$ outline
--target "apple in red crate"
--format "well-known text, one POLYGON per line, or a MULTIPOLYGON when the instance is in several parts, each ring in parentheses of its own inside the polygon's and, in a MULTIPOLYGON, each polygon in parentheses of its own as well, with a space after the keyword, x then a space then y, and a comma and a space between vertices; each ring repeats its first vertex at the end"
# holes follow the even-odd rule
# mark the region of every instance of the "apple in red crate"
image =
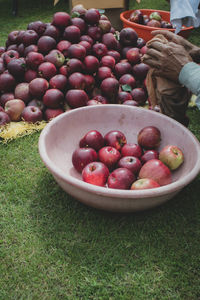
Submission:
POLYGON ((162 19, 162 18, 159 12, 155 11, 153 12, 149 15, 149 19, 152 20, 153 19, 159 21, 163 20, 162 19))
POLYGON ((121 155, 119 151, 115 148, 110 146, 106 146, 102 148, 101 148, 98 153, 99 157, 99 160, 105 164, 110 170, 114 169, 118 162, 121 157, 121 155))
POLYGON ((104 137, 105 143, 105 145, 114 147, 118 150, 121 151, 122 148, 127 142, 126 136, 121 131, 117 130, 112 130, 107 133, 106 133, 104 137))
POLYGON ((44 112, 44 116, 45 120, 49 121, 59 115, 65 112, 64 111, 62 108, 51 109, 53 108, 46 108, 44 112))
POLYGON ((29 84, 29 90, 32 96, 40 99, 45 93, 46 91, 49 87, 49 83, 46 79, 42 78, 36 78, 32 80, 29 84))
POLYGON ((129 170, 132 172, 136 175, 138 174, 142 166, 140 159, 136 157, 132 156, 125 156, 121 158, 118 162, 118 167, 130 169, 129 170))
POLYGON ((131 186, 131 190, 137 190, 150 189, 160 187, 160 186, 157 182, 152 179, 146 178, 142 178, 144 179, 139 179, 134 182, 133 183, 131 186))
POLYGON ((149 21, 148 21, 146 25, 150 27, 155 27, 160 28, 161 27, 161 23, 158 21, 154 19, 153 19, 149 21))
POLYGON ((182 151, 178 146, 172 145, 167 145, 163 148, 162 148, 159 154, 159 158, 164 164, 170 168, 170 170, 174 170, 178 168, 184 161, 184 155, 182 151))
POLYGON ((108 188, 119 189, 130 189, 130 188, 132 184, 135 180, 135 176, 131 171, 126 168, 118 168, 109 174, 107 182, 108 188))
POLYGON ((143 164, 147 162, 148 160, 155 159, 159 159, 159 152, 157 150, 153 150, 153 149, 151 150, 146 150, 142 156, 141 155, 140 159, 143 164))
POLYGON ((40 109, 40 108, 33 106, 26 106, 22 112, 21 116, 22 120, 26 121, 30 123, 35 123, 41 121, 42 121, 43 117, 43 114, 41 110, 40 109))
POLYGON ((94 185, 101 186, 105 186, 107 179, 109 175, 109 171, 106 165, 101 162, 92 162, 88 164, 87 164, 82 171, 82 177, 83 181, 94 185))
POLYGON ((2 111, 0 111, 0 126, 2 126, 8 123, 10 123, 11 119, 10 121, 10 118, 6 112, 2 111))
POLYGON ((80 141, 79 144, 80 147, 87 147, 95 149, 97 151, 104 147, 105 143, 104 139, 102 135, 99 131, 95 130, 90 130, 90 131, 86 133, 80 141))
POLYGON ((74 167, 78 172, 82 172, 83 169, 87 164, 98 160, 98 155, 96 151, 92 148, 87 147, 83 148, 78 148, 73 151, 72 158, 72 163, 74 167))
POLYGON ((133 156, 139 158, 142 156, 143 152, 142 147, 135 143, 127 143, 122 147, 121 151, 121 155, 124 156, 133 156))
POLYGON ((143 24, 143 13, 139 10, 135 10, 130 14, 129 21, 141 24, 143 24))
POLYGON ((172 178, 170 169, 161 161, 158 159, 151 159, 144 164, 140 170, 139 175, 139 179, 148 178, 155 180, 161 186, 169 184, 172 182, 172 178))
POLYGON ((147 126, 143 128, 139 131, 139 132, 137 136, 137 140, 139 145, 145 149, 153 149, 157 148, 160 144, 161 138, 161 133, 159 129, 157 127, 153 126, 147 126))
POLYGON ((13 121, 20 121, 22 112, 23 111, 25 107, 25 103, 20 99, 14 99, 6 102, 5 107, 5 111, 9 116, 12 122, 13 121))
POLYGON ((68 105, 72 108, 76 108, 84 106, 86 106, 89 99, 87 94, 84 90, 74 89, 70 89, 72 90, 68 90, 65 96, 65 99, 68 105))

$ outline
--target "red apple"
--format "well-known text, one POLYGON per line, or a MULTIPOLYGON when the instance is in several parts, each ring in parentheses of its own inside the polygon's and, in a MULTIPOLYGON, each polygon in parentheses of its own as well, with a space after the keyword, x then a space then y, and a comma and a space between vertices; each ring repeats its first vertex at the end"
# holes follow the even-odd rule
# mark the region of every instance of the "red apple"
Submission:
POLYGON ((133 183, 131 186, 131 190, 137 190, 150 189, 160 187, 160 186, 157 182, 152 179, 146 178, 142 178, 144 179, 139 179, 134 182, 133 183))
POLYGON ((50 81, 49 79, 49 84, 50 88, 54 88, 58 89, 62 91, 65 91, 66 89, 67 84, 67 80, 66 76, 65 76, 61 74, 56 74, 55 76, 51 77, 50 81))
POLYGON ((22 39, 22 43, 23 43, 25 47, 30 45, 32 44, 36 44, 38 40, 39 37, 37 33, 33 30, 25 30, 25 32, 23 34, 22 39))
POLYGON ((18 81, 21 80, 23 80, 25 72, 26 65, 25 60, 24 58, 20 58, 18 59, 14 59, 10 61, 7 65, 7 68, 10 74, 14 76, 18 81))
POLYGON ((107 182, 108 188, 119 189, 130 189, 130 188, 132 184, 135 180, 135 176, 131 171, 126 168, 116 168, 108 177, 108 178, 107 182))
POLYGON ((184 155, 182 151, 178 146, 172 145, 168 145, 161 149, 161 150, 159 154, 159 158, 170 170, 174 170, 178 168, 184 161, 184 155))
MULTIPOLYGON (((134 77, 130 74, 125 74, 121 76, 119 80, 119 83, 121 86, 126 85, 130 86, 131 88, 132 89, 136 87, 136 81, 134 77)), ((131 98, 132 100, 132 97, 131 98)))
POLYGON ((121 151, 121 155, 124 156, 133 156, 139 158, 141 157, 143 152, 141 146, 137 145, 139 144, 133 143, 127 143, 122 147, 121 151))
POLYGON ((113 75, 112 71, 109 67, 103 66, 101 68, 100 66, 97 72, 97 76, 98 80, 102 81, 103 80, 106 78, 113 77, 113 75))
POLYGON ((114 69, 115 71, 116 76, 119 78, 124 75, 126 74, 130 74, 132 73, 132 69, 131 65, 128 61, 124 60, 122 60, 116 64, 114 69))
POLYGON ((10 92, 11 93, 3 93, 0 97, 0 104, 4 109, 5 105, 6 102, 15 98, 14 93, 10 92))
POLYGON ((161 23, 158 21, 154 19, 153 19, 149 21, 148 21, 146 25, 150 27, 155 27, 160 28, 161 27, 161 23))
POLYGON ((67 27, 65 27, 63 34, 63 39, 65 39, 72 43, 78 43, 80 40, 81 33, 80 29, 77 26, 71 25, 67 27))
POLYGON ((79 148, 75 149, 72 155, 72 163, 74 167, 78 172, 82 172, 83 169, 87 164, 98 160, 98 155, 96 151, 92 148, 86 147, 88 148, 79 148))
POLYGON ((79 107, 86 106, 89 99, 88 96, 84 90, 74 89, 70 89, 72 90, 68 90, 66 94, 65 99, 67 103, 71 108, 75 108, 79 107))
POLYGON ((96 73, 99 67, 99 61, 96 57, 92 55, 89 55, 85 57, 84 62, 85 69, 87 70, 87 73, 92 74, 96 73))
POLYGON ((104 147, 105 143, 104 139, 102 135, 99 131, 95 130, 91 130, 85 134, 81 139, 79 143, 79 145, 82 149, 82 147, 87 147, 95 149, 97 151, 104 147))
POLYGON ((17 84, 14 91, 15 99, 20 99, 24 101, 26 103, 28 103, 31 99, 31 95, 29 89, 29 83, 23 82, 18 84, 17 84))
POLYGON ((116 100, 119 90, 119 83, 117 79, 113 78, 110 77, 103 80, 100 87, 103 96, 104 96, 110 101, 108 102, 115 103, 116 101, 116 100))
POLYGON ((105 164, 110 170, 114 169, 118 162, 121 157, 121 155, 119 151, 115 148, 110 146, 106 146, 102 148, 101 148, 98 153, 99 157, 99 160, 105 164))
POLYGON ((83 181, 94 185, 101 186, 105 186, 107 179, 109 175, 109 171, 106 165, 101 162, 92 162, 88 164, 87 164, 82 171, 82 177, 83 181))
POLYGON ((120 31, 120 43, 124 46, 132 46, 136 45, 138 37, 138 35, 136 31, 132 28, 128 27, 124 28, 120 31))
POLYGON ((14 76, 9 73, 5 73, 7 72, 0 74, 0 92, 2 93, 6 92, 10 92, 13 91, 14 87, 15 87, 16 83, 14 76))
POLYGON ((141 81, 145 79, 149 70, 149 66, 148 65, 143 63, 139 63, 139 64, 134 65, 132 69, 133 74, 136 79, 141 81))
POLYGON ((8 123, 10 123, 11 119, 10 121, 10 118, 6 112, 0 111, 0 126, 2 126, 8 123))
POLYGON ((56 47, 56 40, 53 38, 49 36, 41 36, 38 41, 37 43, 38 49, 39 52, 43 54, 46 54, 53 49, 57 48, 56 47))
POLYGON ((131 92, 131 93, 133 100, 134 100, 140 105, 144 105, 146 102, 148 98, 148 95, 145 89, 141 87, 137 87, 139 88, 134 88, 131 92))
POLYGON ((86 51, 85 47, 80 44, 72 44, 68 49, 68 56, 71 58, 75 58, 81 60, 83 60, 84 59, 86 55, 86 51))
POLYGON ((139 179, 148 178, 155 180, 161 186, 169 184, 172 182, 172 178, 170 169, 161 161, 157 159, 153 159, 148 161, 141 167, 139 174, 139 179))
POLYGON ((118 94, 117 98, 117 102, 119 103, 123 103, 128 100, 132 100, 132 97, 130 93, 125 91, 120 91, 118 94))
POLYGON ((24 81, 29 83, 34 79, 38 77, 37 71, 30 69, 29 69, 25 71, 24 77, 24 81))
POLYGON ((142 14, 141 10, 135 10, 130 14, 129 21, 134 22, 139 24, 143 24, 143 12, 142 14))
POLYGON ((12 122, 13 121, 20 121, 22 112, 23 111, 25 107, 25 103, 20 99, 14 99, 6 102, 5 107, 5 111, 9 116, 12 122))
POLYGON ((29 52, 26 57, 26 62, 28 67, 29 66, 31 69, 36 70, 37 70, 39 65, 44 62, 44 57, 41 53, 35 52, 29 52))
POLYGON ((132 172, 136 175, 138 174, 142 166, 140 159, 136 157, 132 156, 125 156, 121 158, 118 162, 118 167, 130 169, 129 170, 132 172))
POLYGON ((65 60, 65 58, 63 54, 59 50, 55 49, 52 50, 46 55, 44 59, 45 59, 45 61, 52 63, 58 68, 62 66, 64 64, 65 60))
POLYGON ((38 107, 32 106, 26 106, 22 112, 21 116, 22 120, 26 121, 30 123, 35 123, 37 122, 42 121, 43 117, 43 113, 42 112, 38 107))
POLYGON ((139 132, 137 136, 137 140, 139 145, 145 149, 153 149, 157 148, 160 144, 161 138, 161 133, 159 129, 157 127, 153 126, 147 126, 143 128, 139 131, 139 132))
POLYGON ((69 14, 65 12, 57 12, 53 15, 52 24, 62 29, 66 27, 70 24, 70 20, 71 18, 69 14))
POLYGON ((4 52, 1 56, 5 65, 6 65, 13 59, 18 59, 19 57, 19 53, 15 50, 9 50, 5 52, 4 52))
POLYGON ((64 95, 60 90, 56 89, 48 89, 45 93, 42 100, 43 100, 44 105, 49 108, 60 108, 60 107, 62 104, 64 99, 64 95))
POLYGON ((116 38, 113 33, 110 32, 108 33, 103 34, 102 39, 102 43, 106 45, 106 47, 110 50, 117 50, 118 46, 118 42, 116 38))
MULTIPOLYGON (((67 75, 70 74, 77 72, 81 72, 81 74, 84 68, 83 62, 79 59, 75 58, 72 58, 68 60, 66 64, 67 71, 67 75)), ((65 66, 64 64, 63 68, 65 66)))
POLYGON ((135 64, 139 63, 141 58, 140 55, 140 50, 138 48, 134 47, 129 49, 128 49, 126 53, 126 57, 131 64, 135 64))
POLYGON ((38 72, 39 76, 44 78, 48 80, 57 74, 57 69, 55 65, 53 63, 49 62, 44 62, 40 64, 38 68, 38 72))
POLYGON ((59 28, 51 24, 48 24, 46 27, 45 31, 44 31, 43 35, 52 37, 53 38, 57 41, 58 41, 61 35, 61 32, 59 28))
POLYGON ((92 50, 95 56, 98 56, 96 57, 100 58, 106 55, 108 51, 107 46, 102 43, 97 43, 93 45, 92 50))
POLYGON ((114 147, 118 150, 121 151, 122 148, 127 142, 125 135, 121 131, 117 130, 112 130, 107 133, 106 133, 104 137, 105 143, 105 145, 114 147))
POLYGON ((43 78, 36 78, 32 80, 29 84, 29 90, 32 96, 40 99, 45 93, 48 88, 49 88, 49 84, 47 80, 43 78))
POLYGON ((83 18, 78 17, 74 17, 72 18, 71 19, 71 24, 78 27, 82 35, 86 30, 87 26, 86 23, 83 18))
POLYGON ((45 120, 49 121, 59 115, 65 112, 64 111, 62 108, 51 109, 53 108, 46 108, 44 112, 44 116, 45 120))
POLYGON ((71 45, 71 42, 70 42, 66 40, 62 40, 58 42, 56 47, 66 58, 68 55, 68 49, 71 45))
POLYGON ((115 64, 116 62, 114 57, 109 55, 106 55, 102 57, 100 63, 100 65, 104 67, 108 67, 113 70, 115 66, 115 64))
POLYGON ((139 104, 134 100, 127 100, 122 103, 124 105, 135 106, 139 106, 139 104))
POLYGON ((98 23, 100 19, 100 14, 99 10, 94 8, 92 8, 88 9, 85 13, 84 18, 87 23, 90 24, 95 25, 93 24, 98 24, 98 23))
POLYGON ((71 74, 68 79, 68 82, 71 89, 83 89, 84 91, 86 84, 85 78, 84 74, 83 74, 79 72, 74 72, 76 73, 71 74))
POLYGON ((153 149, 151 150, 146 150, 143 155, 142 155, 140 159, 141 159, 141 161, 143 164, 152 159, 159 159, 159 152, 157 150, 153 150, 153 149))

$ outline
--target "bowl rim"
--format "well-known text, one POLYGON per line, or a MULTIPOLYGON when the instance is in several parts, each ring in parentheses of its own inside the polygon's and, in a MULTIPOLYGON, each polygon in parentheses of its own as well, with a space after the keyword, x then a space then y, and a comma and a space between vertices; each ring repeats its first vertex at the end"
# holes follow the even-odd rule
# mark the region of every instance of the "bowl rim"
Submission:
MULTIPOLYGON (((134 27, 142 29, 145 29, 149 31, 156 30, 167 30, 173 32, 175 32, 175 29, 173 28, 163 28, 153 27, 132 22, 127 19, 126 19, 124 15, 129 12, 131 13, 136 10, 135 9, 131 10, 123 11, 124 12, 120 13, 120 17, 121 21, 122 21, 127 25, 131 26, 132 27, 134 23, 134 27)), ((155 9, 139 9, 141 12, 146 11, 153 12, 155 11, 161 13, 166 13, 170 14, 170 12, 168 11, 159 10, 155 9)), ((182 31, 186 31, 194 29, 193 25, 188 27, 185 27, 180 30, 182 31)))
MULTIPOLYGON (((57 165, 52 162, 48 156, 45 141, 50 131, 52 126, 59 121, 69 115, 73 115, 80 111, 97 109, 96 104, 95 106, 89 106, 73 109, 62 114, 53 119, 45 126, 40 135, 38 143, 39 153, 42 160, 45 165, 53 175, 60 180, 65 182, 86 192, 94 194, 108 197, 136 199, 134 198, 145 198, 163 196, 169 194, 169 185, 170 187, 170 193, 176 193, 188 184, 199 174, 200 170, 200 155, 194 167, 189 174, 185 175, 178 180, 167 185, 151 189, 135 190, 129 190, 113 189, 105 187, 102 187, 90 184, 69 175, 65 174, 65 172, 57 167, 57 165)), ((159 117, 164 118, 167 122, 170 118, 170 122, 179 127, 183 127, 185 131, 189 134, 193 141, 197 150, 200 154, 200 144, 198 140, 190 130, 177 121, 161 113, 159 117)), ((105 107, 110 107, 111 110, 115 107, 119 107, 119 104, 102 104, 98 109, 105 107)), ((144 108, 130 106, 129 109, 132 110, 144 110, 144 108)), ((153 111, 148 110, 148 113, 158 116, 158 113, 153 111)))

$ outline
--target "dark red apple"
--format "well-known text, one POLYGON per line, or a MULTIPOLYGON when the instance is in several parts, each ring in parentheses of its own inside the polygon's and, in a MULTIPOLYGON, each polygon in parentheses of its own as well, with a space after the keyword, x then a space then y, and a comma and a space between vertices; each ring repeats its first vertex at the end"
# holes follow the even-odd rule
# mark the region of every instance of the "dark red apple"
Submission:
POLYGON ((100 14, 99 10, 94 8, 92 8, 88 9, 85 13, 84 18, 87 23, 92 25, 97 24, 98 24, 98 23, 100 19, 100 14))
POLYGON ((81 60, 83 60, 84 59, 86 55, 86 51, 85 47, 79 44, 72 44, 68 49, 68 56, 71 58, 75 58, 81 60))
POLYGON ((12 44, 17 44, 18 43, 18 39, 19 31, 17 30, 13 30, 15 31, 11 31, 8 35, 8 41, 12 44))
MULTIPOLYGON (((119 80, 119 83, 121 86, 126 85, 130 86, 131 88, 132 89, 136 87, 136 81, 134 77, 130 74, 125 74, 121 76, 119 80)), ((131 98, 132 100, 132 97, 131 98)))
POLYGON ((108 33, 110 32, 111 28, 111 22, 108 20, 106 20, 100 19, 98 23, 98 25, 103 33, 103 34, 108 33))
POLYGON ((37 107, 33 106, 26 106, 23 111, 21 115, 22 120, 26 121, 30 123, 34 123, 42 121, 43 118, 43 114, 41 110, 37 107))
POLYGON ((73 17, 75 18, 71 18, 71 24, 78 27, 80 30, 81 34, 85 33, 87 27, 85 22, 83 18, 77 17, 73 17))
POLYGON ((143 155, 142 155, 140 159, 143 164, 147 162, 148 160, 155 159, 159 159, 159 152, 157 150, 153 150, 153 149, 151 150, 146 150, 143 155))
POLYGON ((45 30, 47 25, 41 21, 39 19, 38 21, 34 21, 28 24, 27 29, 29 30, 33 30, 40 36, 44 34, 45 30))
POLYGON ((128 61, 132 64, 135 64, 139 63, 141 58, 140 57, 140 50, 138 48, 134 47, 129 49, 128 49, 126 53, 126 57, 128 61))
POLYGON ((53 16, 52 22, 51 23, 57 27, 63 29, 69 25, 70 23, 71 18, 69 14, 65 12, 56 12, 53 16))
POLYGON ((23 43, 25 47, 30 45, 33 44, 37 44, 38 39, 39 37, 37 33, 33 30, 26 30, 23 35, 22 38, 22 43, 23 43))
POLYGON ((157 159, 153 159, 148 161, 141 167, 139 174, 139 179, 147 178, 155 180, 161 186, 169 184, 172 182, 172 178, 170 169, 161 161, 157 159))
POLYGON ((65 99, 67 103, 71 108, 75 108, 79 107, 86 106, 89 99, 88 96, 84 90, 72 89, 66 93, 65 99))
POLYGON ((65 112, 64 111, 62 108, 51 109, 53 108, 46 108, 44 112, 44 116, 45 120, 49 121, 59 115, 65 112))
POLYGON ((107 183, 108 187, 109 188, 118 189, 122 189, 129 190, 132 184, 135 180, 136 179, 134 174, 129 170, 126 168, 116 168, 108 177, 107 183))
POLYGON ((92 55, 87 55, 89 56, 86 56, 83 62, 84 62, 85 69, 87 70, 87 73, 92 74, 96 73, 99 67, 99 61, 96 57, 92 55))
POLYGON ((23 53, 22 57, 23 56, 26 57, 29 52, 38 52, 38 46, 34 44, 32 44, 24 48, 23 53))
POLYGON ((37 98, 40 99, 41 99, 41 98, 45 93, 48 88, 49 88, 49 84, 47 80, 43 78, 36 78, 32 80, 29 84, 29 90, 32 96, 37 98))
POLYGON ((109 170, 113 170, 116 166, 118 162, 121 157, 121 155, 119 151, 115 148, 111 146, 106 146, 102 148, 98 151, 99 160, 106 165, 109 169, 109 170))
POLYGON ((11 121, 10 118, 6 112, 0 111, 0 126, 4 126, 5 125, 11 121))
POLYGON ((142 156, 143 152, 141 146, 135 143, 127 143, 122 147, 121 151, 121 155, 124 156, 133 156, 139 158, 142 156))
POLYGON ((14 99, 6 102, 5 107, 5 111, 9 116, 11 121, 19 121, 21 120, 21 116, 22 112, 23 111, 25 107, 25 103, 20 99, 14 99))
POLYGON ((112 56, 115 60, 116 63, 120 61, 121 57, 121 55, 118 51, 114 50, 109 50, 107 53, 108 56, 112 56))
POLYGON ((147 52, 147 46, 146 45, 144 46, 140 49, 140 54, 141 52, 142 56, 147 52))
POLYGON ((121 151, 122 148, 127 142, 126 136, 121 131, 117 130, 111 130, 104 136, 105 144, 105 145, 115 147, 117 150, 121 151))
POLYGON ((116 38, 113 33, 110 32, 108 33, 103 34, 102 39, 102 43, 106 45, 109 50, 117 50, 118 46, 118 42, 116 38))
POLYGON ((45 108, 44 104, 41 100, 35 99, 33 99, 29 102, 28 102, 27 106, 34 106, 40 108, 41 111, 43 112, 45 108))
POLYGON ((113 74, 110 68, 105 66, 102 66, 101 68, 100 66, 97 72, 97 76, 98 80, 102 81, 103 80, 106 78, 113 77, 113 74))
POLYGON ((115 70, 114 68, 116 76, 119 78, 123 75, 132 73, 132 69, 131 64, 127 61, 124 60, 119 62, 115 65, 115 70))
POLYGON ((12 92, 8 93, 3 93, 0 97, 0 104, 4 109, 5 105, 6 102, 15 98, 14 93, 10 93, 12 92))
POLYGON ((90 43, 92 46, 94 42, 94 41, 89 35, 85 34, 86 35, 82 35, 80 38, 80 41, 86 41, 90 43))
POLYGON ((82 171, 82 177, 83 181, 94 185, 101 186, 105 186, 106 183, 109 175, 109 171, 106 165, 101 162, 92 162, 88 164, 87 164, 82 171))
POLYGON ((55 49, 52 50, 46 55, 44 59, 45 59, 45 61, 52 63, 58 68, 62 66, 63 65, 65 61, 65 57, 59 50, 55 49))
POLYGON ((146 45, 146 41, 142 38, 140 36, 137 40, 137 42, 136 47, 140 49, 146 45))
POLYGON ((58 89, 62 91, 66 91, 65 90, 67 86, 67 80, 66 76, 65 76, 61 74, 58 74, 56 75, 50 78, 52 79, 49 80, 49 84, 50 88, 54 88, 58 89))
POLYGON ((125 91, 120 91, 118 94, 117 98, 117 102, 119 103, 123 103, 128 100, 132 100, 132 97, 130 93, 125 91))
POLYGON ((26 66, 25 59, 23 58, 17 58, 19 59, 14 59, 10 61, 7 65, 7 68, 10 74, 14 76, 18 81, 23 79, 24 77, 25 72, 26 68, 26 66))
POLYGON ((139 64, 134 65, 132 69, 133 74, 136 79, 142 81, 145 79, 149 70, 149 66, 147 64, 143 63, 139 63, 139 64))
POLYGON ((57 29, 59 28, 51 24, 48 24, 46 27, 45 31, 44 31, 43 35, 52 37, 53 38, 57 41, 58 41, 61 35, 61 33, 59 29, 57 29))
POLYGON ((134 88, 131 92, 131 93, 133 100, 134 100, 140 105, 144 105, 147 100, 148 96, 146 92, 143 88, 134 88))
POLYGON ((38 49, 38 51, 42 53, 42 54, 46 54, 50 51, 56 48, 56 44, 57 44, 55 39, 49 36, 41 36, 38 41, 37 43, 38 49))
POLYGON ((97 151, 104 147, 105 143, 104 139, 102 135, 99 131, 95 130, 91 130, 85 134, 81 139, 79 143, 79 145, 82 149, 82 147, 87 147, 95 149, 97 151))
POLYGON ((65 39, 72 43, 78 43, 80 40, 81 33, 80 29, 77 26, 71 25, 67 27, 66 27, 63 33, 63 39, 65 39))
POLYGON ((38 77, 37 71, 30 69, 29 69, 25 71, 24 77, 24 81, 26 82, 30 82, 34 79, 38 77))
POLYGON ((66 64, 67 70, 67 74, 71 74, 77 72, 81 72, 81 74, 84 68, 83 62, 80 60, 76 58, 72 58, 68 60, 66 64))
POLYGON ((44 62, 40 64, 38 68, 38 72, 39 76, 44 78, 48 80, 57 74, 57 69, 55 65, 53 63, 49 62, 44 62))
POLYGON ((153 149, 157 148, 160 144, 161 138, 161 133, 159 129, 157 127, 153 126, 147 126, 143 128, 139 131, 139 132, 137 136, 137 140, 139 145, 145 149, 153 149))
POLYGON ((118 162, 118 167, 121 168, 126 168, 128 169, 136 175, 138 174, 142 166, 142 164, 139 158, 132 156, 125 156, 121 158, 118 162))
POLYGON ((88 42, 86 41, 81 41, 78 43, 86 49, 86 55, 92 54, 91 53, 92 45, 88 42))
POLYGON ((130 14, 129 21, 134 22, 139 24, 143 24, 144 20, 143 19, 143 12, 142 14, 141 10, 135 10, 130 14))
POLYGON ((63 93, 60 90, 56 89, 48 89, 45 93, 42 100, 43 100, 44 105, 49 108, 60 108, 61 104, 63 103, 64 97, 63 93))
POLYGON ((15 50, 9 50, 5 52, 4 52, 1 57, 2 57, 3 61, 5 65, 6 66, 10 61, 14 59, 18 59, 19 57, 19 53, 15 50))
POLYGON ((102 43, 97 43, 93 45, 92 50, 95 56, 98 56, 96 57, 100 58, 106 55, 108 51, 107 46, 102 43))
POLYGON ((86 85, 85 77, 84 74, 83 74, 79 72, 74 72, 76 73, 71 74, 68 79, 68 82, 71 89, 80 89, 84 90, 86 85))
POLYGON ((79 173, 82 172, 82 171, 86 165, 90 163, 98 160, 98 155, 96 151, 92 148, 87 147, 85 148, 78 148, 73 151, 72 158, 72 163, 74 167, 79 173))
POLYGON ((68 55, 68 49, 71 45, 71 42, 70 42, 66 40, 62 40, 58 42, 56 47, 66 58, 68 55))
POLYGON ((26 62, 27 66, 34 70, 37 70, 39 65, 44 62, 44 57, 41 53, 35 52, 29 52, 26 57, 26 62))
POLYGON ((100 95, 96 95, 92 98, 95 100, 97 100, 97 101, 102 103, 103 104, 108 104, 108 101, 104 96, 100 95))
POLYGON ((160 185, 154 180, 147 178, 143 178, 145 179, 139 179, 134 182, 133 183, 131 186, 131 190, 137 190, 150 189, 160 187, 160 185))
POLYGON ((119 39, 120 37, 120 43, 124 46, 132 46, 132 47, 136 46, 137 41, 138 37, 138 35, 136 31, 132 28, 128 27, 124 28, 120 31, 119 39))
POLYGON ((89 35, 93 40, 94 41, 98 41, 100 40, 102 36, 102 32, 100 28, 98 26, 94 25, 90 25, 87 30, 87 35, 89 35))
POLYGON ((100 87, 103 96, 105 96, 109 101, 110 102, 115 103, 116 101, 117 96, 119 91, 119 83, 117 79, 113 78, 107 78, 103 80, 100 87))
POLYGON ((102 57, 100 62, 100 66, 107 67, 108 67, 113 70, 115 66, 115 64, 116 62, 114 57, 107 55, 106 55, 102 57))
POLYGON ((86 74, 85 76, 84 74, 85 80, 85 90, 87 93, 91 93, 93 90, 95 86, 95 80, 94 76, 86 74))
POLYGON ((154 19, 153 19, 149 21, 148 21, 146 25, 150 27, 155 27, 160 28, 161 27, 161 23, 158 21, 154 19))
POLYGON ((16 83, 14 76, 9 73, 5 73, 7 72, 0 74, 0 92, 2 93, 9 92, 13 91, 14 87, 15 87, 16 83))
POLYGON ((77 15, 81 17, 84 17, 85 13, 86 13, 87 9, 86 10, 82 4, 78 4, 74 6, 73 7, 71 11, 72 16, 75 16, 73 15, 77 16, 77 15))
POLYGON ((14 93, 16 99, 20 99, 24 101, 24 103, 28 103, 31 99, 31 95, 29 89, 29 83, 25 82, 24 82, 17 84, 15 88, 14 93))

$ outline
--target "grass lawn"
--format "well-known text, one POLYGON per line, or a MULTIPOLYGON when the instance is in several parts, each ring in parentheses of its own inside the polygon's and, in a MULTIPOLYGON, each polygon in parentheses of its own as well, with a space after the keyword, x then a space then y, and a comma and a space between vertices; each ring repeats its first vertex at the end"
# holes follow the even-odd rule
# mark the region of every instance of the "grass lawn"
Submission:
MULTIPOLYGON (((0 300, 17 299, 76 299, 103 299, 166 300, 195 300, 200 299, 200 260, 199 252, 200 232, 200 203, 199 199, 200 185, 200 176, 169 202, 157 208, 145 212, 128 214, 114 214, 100 211, 84 206, 61 190, 41 161, 38 151, 38 144, 39 132, 32 135, 18 139, 5 145, 0 144, 0 294, 0 300)), ((19 1, 19 13, 17 17, 12 16, 11 9, 11 1, 0 0, 1 9, 0 14, 0 45, 4 45, 9 31, 26 28, 29 22, 37 20, 50 22, 54 12, 58 10, 67 10, 67 3, 63 0, 54 8, 53 0, 43 1, 19 1)), ((194 108, 187 111, 190 118, 190 129, 200 141, 200 112, 194 108)), ((169 6, 166 1, 152 0, 141 0, 141 5, 135 4, 131 0, 131 7, 138 8, 153 8, 169 10, 169 6)), ((200 46, 199 29, 193 32, 190 40, 200 46)))

